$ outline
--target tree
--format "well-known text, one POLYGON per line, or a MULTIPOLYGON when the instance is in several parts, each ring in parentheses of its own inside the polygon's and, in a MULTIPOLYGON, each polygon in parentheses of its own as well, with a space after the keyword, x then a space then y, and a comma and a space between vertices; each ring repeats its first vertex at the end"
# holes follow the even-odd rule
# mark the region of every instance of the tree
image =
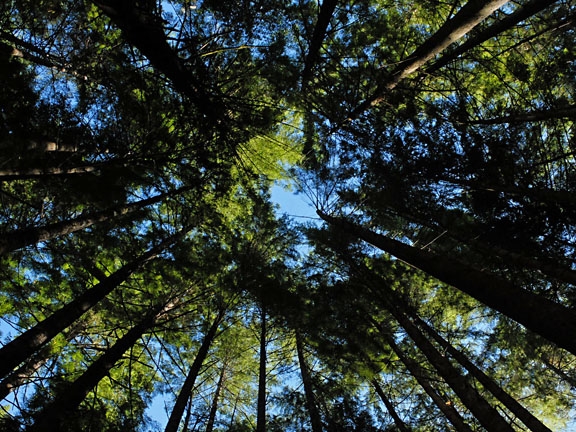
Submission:
POLYGON ((0 423, 7 431, 56 423, 63 429, 132 430, 151 429, 311 431, 478 429, 511 430, 521 422, 533 430, 561 430, 574 399, 576 221, 573 127, 576 88, 574 84, 573 1, 485 1, 369 0, 360 2, 252 0, 220 1, 13 0, 0 5, 0 172, 0 395, 5 395, 0 423), (274 182, 289 183, 318 209, 320 218, 300 226, 275 208, 274 182), (151 424, 146 418, 151 400, 165 402, 169 424, 151 424), (158 316, 169 298, 176 307, 158 316))
POLYGON ((224 316, 225 310, 221 309, 217 314, 203 339, 200 347, 192 365, 181 388, 170 415, 165 431, 177 431, 181 422, 187 402, 190 398, 196 380, 199 374, 200 369, 208 354, 210 347, 216 336, 218 328, 224 316))
POLYGON ((338 220, 319 211, 319 215, 324 219, 372 244, 381 249, 445 282, 455 286, 491 307, 507 315, 562 347, 574 353, 576 348, 571 346, 570 337, 559 334, 559 329, 569 326, 575 318, 567 308, 524 290, 517 288, 503 280, 496 278, 467 266, 462 266, 458 263, 415 248, 342 220, 338 220), (531 320, 537 310, 545 313, 549 318, 544 326, 540 319, 531 320), (555 319, 559 321, 548 327, 555 319), (498 287, 496 290, 490 287, 498 287))
POLYGON ((149 250, 133 261, 127 264, 98 284, 59 310, 0 349, 3 364, 0 375, 4 376, 34 353, 80 317, 128 278, 138 268, 164 251, 166 247, 186 234, 186 229, 149 250))

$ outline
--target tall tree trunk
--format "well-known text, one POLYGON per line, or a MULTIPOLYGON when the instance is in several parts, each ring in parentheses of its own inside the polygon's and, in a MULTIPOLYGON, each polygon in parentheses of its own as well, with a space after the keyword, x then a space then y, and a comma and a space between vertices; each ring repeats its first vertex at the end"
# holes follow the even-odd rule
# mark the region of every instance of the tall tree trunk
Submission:
POLYGON ((544 356, 541 359, 546 366, 555 373, 563 380, 569 384, 572 388, 572 389, 576 389, 576 379, 573 377, 569 375, 563 370, 557 366, 552 363, 549 359, 544 356))
POLYGON ((464 53, 478 46, 488 40, 511 28, 526 19, 532 16, 558 1, 559 0, 531 0, 517 9, 511 14, 471 37, 465 42, 452 51, 444 55, 430 67, 425 72, 432 73, 443 67, 464 53))
POLYGON ((385 406, 388 412, 392 418, 399 432, 411 432, 411 430, 405 422, 401 419, 396 411, 394 406, 388 398, 384 392, 378 381, 375 378, 371 380, 371 383, 376 392, 385 406))
POLYGON ((214 427, 218 404, 219 398, 223 385, 226 369, 226 363, 222 367, 217 384, 216 390, 212 402, 209 417, 206 427, 205 432, 212 432, 214 427))
POLYGON ((317 61, 317 59, 331 19, 333 15, 338 2, 338 0, 323 0, 320 9, 318 17, 309 46, 307 55, 304 64, 304 68, 302 74, 302 88, 306 89, 308 84, 312 77, 312 70, 317 61))
POLYGON ((64 330, 100 301, 113 290, 127 279, 144 264, 153 259, 170 245, 185 235, 188 230, 183 230, 148 251, 133 261, 127 264, 83 294, 25 332, 0 349, 0 377, 4 377, 57 335, 64 330))
POLYGON ((374 94, 358 106, 350 115, 348 121, 352 120, 371 107, 380 104, 385 98, 387 93, 399 84, 406 77, 416 71, 429 60, 466 34, 509 0, 469 0, 458 12, 453 18, 447 21, 427 40, 421 45, 392 73, 390 78, 378 86, 374 94))
MULTIPOLYGON (((576 205, 576 195, 573 191, 565 190, 558 190, 547 188, 532 188, 520 187, 494 183, 492 184, 481 181, 472 181, 450 177, 449 178, 438 176, 436 179, 459 186, 469 191, 500 192, 512 196, 523 198, 527 198, 534 202, 538 202, 559 204, 567 209, 574 209, 576 205)), ((575 152, 571 152, 561 158, 573 157, 575 152)))
POLYGON ((266 385, 267 345, 267 331, 266 326, 267 322, 266 309, 262 304, 261 309, 260 347, 259 354, 259 380, 257 406, 257 419, 256 432, 265 432, 266 428, 266 385))
POLYGON ((88 166, 83 166, 68 168, 55 167, 20 169, 6 169, 0 170, 0 182, 3 181, 19 180, 37 178, 43 178, 57 176, 61 176, 82 175, 94 172, 101 168, 99 166, 87 165, 88 166))
POLYGON ((476 252, 492 260, 496 257, 507 263, 526 269, 531 269, 566 283, 576 285, 576 271, 564 266, 559 262, 554 262, 548 259, 536 259, 518 252, 507 249, 498 244, 498 238, 487 242, 478 238, 478 226, 471 224, 458 225, 458 228, 449 223, 441 223, 437 222, 434 224, 429 223, 422 218, 397 211, 396 214, 406 220, 437 230, 439 227, 445 230, 443 236, 450 237, 454 242, 462 243, 466 245, 476 252))
MULTIPOLYGON (((451 223, 432 221, 432 218, 426 215, 411 213, 403 208, 392 208, 389 213, 405 220, 434 230, 443 229, 442 237, 448 237, 456 242, 465 244, 475 251, 491 259, 497 257, 508 263, 527 269, 531 269, 564 282, 576 285, 576 271, 566 267, 560 263, 549 260, 539 260, 505 248, 493 242, 487 242, 478 239, 479 226, 472 223, 463 224, 460 220, 457 227, 451 223)), ((546 198, 546 201, 551 200, 552 196, 546 192, 571 193, 567 191, 557 191, 541 190, 534 197, 546 198)), ((438 217, 450 221, 450 213, 446 211, 438 217)), ((444 180, 452 183, 461 184, 450 180, 444 180)), ((572 202, 576 202, 575 195, 572 202)), ((563 198, 568 199, 567 194, 563 198)), ((466 187, 471 185, 466 183, 466 187)))
POLYGON ((34 432, 49 432, 61 430, 61 422, 72 415, 74 410, 78 407, 88 394, 109 372, 122 357, 141 337, 145 332, 153 326, 158 317, 166 313, 170 309, 165 304, 145 316, 142 321, 132 328, 101 356, 77 379, 51 403, 46 406, 38 416, 29 431, 34 432))
POLYGON ((552 432, 547 427, 520 404, 516 399, 511 396, 503 389, 491 378, 475 365, 461 352, 453 346, 439 334, 428 324, 414 314, 410 314, 417 325, 421 328, 441 346, 473 376, 485 389, 489 391, 509 410, 529 428, 532 432, 552 432))
POLYGON ((423 369, 417 362, 406 355, 395 342, 393 337, 378 323, 372 320, 389 346, 396 354, 400 360, 411 374, 430 397, 438 408, 455 428, 459 432, 473 432, 470 426, 466 424, 461 416, 450 401, 446 401, 434 388, 423 369))
POLYGON ((369 230, 341 218, 331 217, 318 210, 319 216, 329 223, 371 244, 380 249, 471 296, 477 300, 509 317, 564 349, 576 354, 576 314, 570 309, 536 294, 529 292, 493 275, 466 265, 455 260, 413 247, 369 230))
POLYGON ((8 396, 12 391, 28 382, 34 373, 39 369, 49 360, 51 350, 50 346, 46 346, 31 357, 21 366, 6 376, 0 383, 0 400, 2 400, 8 396))
POLYGON ((462 122, 463 124, 472 125, 488 125, 513 124, 535 122, 552 119, 572 118, 576 118, 576 105, 565 105, 567 106, 555 107, 545 110, 538 110, 521 113, 512 114, 505 116, 493 118, 485 119, 470 120, 462 122))
POLYGON ((186 378, 181 388, 170 415, 169 419, 165 428, 165 432, 177 432, 187 403, 190 397, 201 368, 208 354, 210 348, 216 336, 218 328, 225 314, 225 310, 220 310, 212 323, 212 324, 205 336, 186 378))
POLYGON ((390 307, 390 311, 409 336, 439 374, 452 389, 464 404, 477 419, 483 427, 490 431, 499 431, 514 432, 514 428, 501 416, 499 412, 486 401, 471 384, 469 380, 459 372, 446 357, 442 355, 417 327, 411 322, 405 314, 394 307, 390 307))
POLYGON ((194 187, 188 186, 169 192, 121 206, 116 206, 112 208, 98 212, 83 214, 75 218, 35 228, 22 229, 6 233, 0 240, 0 256, 9 252, 34 244, 81 230, 96 223, 104 221, 138 211, 149 205, 160 202, 167 198, 172 197, 192 189, 194 187))
MULTIPOLYGON (((101 9, 121 30, 126 41, 139 50, 150 62, 153 67, 171 80, 176 90, 190 99, 199 111, 205 115, 211 124, 215 124, 220 120, 226 120, 226 111, 223 106, 219 94, 214 97, 204 89, 210 88, 210 74, 200 61, 193 70, 189 66, 189 62, 179 57, 177 53, 168 42, 161 16, 157 15, 155 10, 145 10, 145 7, 137 7, 135 2, 118 2, 114 0, 93 0, 93 3, 101 9)), ((186 49, 191 50, 197 48, 190 44, 186 49)), ((224 121, 221 127, 226 127, 224 121)))
MULTIPOLYGON (((33 374, 45 364, 52 357, 52 347, 49 345, 44 345, 43 347, 29 358, 21 366, 10 373, 0 382, 0 400, 2 400, 8 396, 12 391, 29 381, 33 374)), ((65 336, 66 341, 68 342, 74 338, 80 332, 79 328, 73 327, 65 336)))
POLYGON ((296 331, 295 335, 297 352, 300 370, 306 399, 306 403, 311 422, 312 432, 322 432, 323 428, 321 418, 316 405, 314 395, 313 386, 308 365, 306 361, 302 339, 300 332, 296 331))

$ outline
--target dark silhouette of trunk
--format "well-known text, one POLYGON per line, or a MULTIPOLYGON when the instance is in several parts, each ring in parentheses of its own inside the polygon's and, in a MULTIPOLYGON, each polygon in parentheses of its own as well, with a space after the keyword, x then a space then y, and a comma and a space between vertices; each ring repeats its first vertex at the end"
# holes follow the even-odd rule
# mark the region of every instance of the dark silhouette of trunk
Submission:
POLYGON ((221 370, 217 384, 216 390, 212 402, 209 417, 206 427, 205 432, 212 432, 214 427, 218 404, 220 394, 223 386, 226 368, 226 365, 223 365, 221 370))
POLYGON ((413 314, 411 314, 412 318, 420 328, 421 328, 443 348, 471 374, 484 388, 492 393, 497 399, 532 431, 537 432, 550 432, 552 431, 548 428, 520 404, 516 399, 511 396, 494 381, 468 359, 467 356, 455 348, 429 325, 421 319, 413 314))
POLYGON ((82 175, 92 173, 100 169, 100 166, 90 165, 75 167, 68 168, 52 167, 40 168, 6 169, 0 170, 0 182, 5 181, 52 177, 57 176, 65 176, 82 175))
POLYGON ((22 229, 6 233, 0 240, 0 255, 34 244, 81 230, 94 224, 141 210, 145 207, 162 201, 167 198, 172 197, 192 189, 193 187, 189 186, 132 203, 96 212, 83 214, 75 218, 39 227, 35 228, 22 229))
MULTIPOLYGON (((492 184, 479 181, 473 181, 460 179, 452 177, 450 178, 443 178, 439 176, 437 179, 462 187, 469 191, 500 192, 512 196, 523 198, 527 198, 531 201, 536 202, 550 203, 559 204, 568 209, 574 209, 576 202, 576 193, 566 190, 557 190, 545 188, 531 188, 521 187, 499 184, 492 184)), ((561 157, 571 157, 575 155, 571 153, 561 157)))
POLYGON ((413 312, 406 305, 405 301, 396 292, 389 288, 387 282, 383 279, 379 278, 365 266, 359 267, 365 271, 370 282, 369 287, 383 303, 386 308, 414 342, 416 346, 425 356, 441 376, 486 430, 503 431, 514 431, 512 427, 477 391, 470 381, 469 376, 465 376, 450 362, 446 356, 437 349, 412 320, 416 321, 424 326, 447 345, 440 343, 443 348, 450 346, 457 355, 453 357, 487 388, 491 392, 518 416, 527 421, 540 432, 551 432, 546 427, 520 405, 515 399, 508 395, 486 375, 472 364, 466 357, 456 350, 413 312), (505 403, 510 401, 510 407, 505 403))
POLYGON ((424 355, 439 374, 452 389, 464 404, 477 419, 483 427, 490 431, 503 431, 514 432, 514 428, 501 416, 499 412, 486 401, 478 392, 470 382, 468 378, 462 375, 443 354, 439 352, 429 340, 425 336, 408 318, 404 313, 395 308, 391 307, 390 311, 418 348, 424 355))
MULTIPOLYGON (((94 4, 100 8, 121 30, 127 42, 138 49, 150 62, 154 69, 163 74, 172 82, 176 90, 190 99, 199 111, 205 115, 210 124, 216 124, 219 120, 223 121, 220 127, 226 127, 226 111, 221 102, 221 96, 208 93, 205 89, 210 87, 210 75, 202 63, 198 62, 191 68, 185 59, 180 58, 172 46, 168 43, 166 33, 162 23, 162 19, 153 8, 155 4, 148 1, 148 5, 141 2, 138 6, 135 2, 118 2, 114 0, 93 0, 94 4)), ((196 46, 188 45, 187 50, 195 50, 196 46)))
MULTIPOLYGON (((567 267, 563 267, 558 261, 553 261, 550 259, 536 259, 508 249, 495 243, 498 239, 491 239, 487 242, 478 238, 479 226, 472 224, 464 225, 460 225, 457 229, 449 224, 437 223, 437 227, 429 223, 422 224, 435 230, 439 227, 445 229, 443 236, 449 237, 456 242, 465 244, 474 251, 492 261, 497 257, 505 264, 515 266, 526 269, 534 270, 542 274, 570 284, 576 285, 576 272, 567 267)), ((413 222, 420 223, 414 218, 409 218, 408 220, 413 222)))
POLYGON ((462 124, 471 125, 487 125, 514 124, 536 122, 553 119, 572 118, 576 118, 576 105, 566 105, 568 106, 557 107, 544 110, 539 110, 522 113, 512 114, 505 116, 487 119, 482 119, 463 121, 462 124))
POLYGON ((21 366, 5 377, 0 383, 0 400, 2 400, 8 396, 12 391, 28 382, 31 376, 49 360, 51 350, 50 346, 46 346, 29 359, 21 366))
POLYGON ((551 370, 558 375, 561 379, 565 381, 574 389, 576 389, 576 379, 573 377, 569 375, 563 370, 557 366, 553 364, 550 360, 543 356, 542 359, 543 363, 551 370))
POLYGON ((458 12, 455 16, 446 22, 427 40, 420 46, 394 70, 389 78, 379 85, 373 95, 359 105, 349 116, 348 121, 352 120, 371 107, 379 104, 384 101, 387 93, 392 90, 406 77, 419 69, 429 60, 466 34, 495 11, 507 2, 507 0, 469 0, 458 12))
POLYGON ((380 249, 471 296, 477 300, 522 324, 527 328, 576 355, 576 314, 570 309, 543 297, 520 288, 505 280, 452 259, 410 246, 352 223, 344 219, 332 217, 318 210, 320 217, 334 226, 356 236, 380 249))
POLYGON ((400 360, 411 374, 430 397, 438 408, 458 432, 473 432, 471 428, 466 424, 461 416, 450 401, 445 400, 436 390, 432 385, 429 379, 421 366, 417 362, 406 355, 395 342, 393 337, 378 323, 372 320, 378 329, 388 345, 396 354, 400 360))
MULTIPOLYGON (((451 220, 449 212, 438 213, 436 217, 424 214, 418 214, 414 211, 410 212, 403 208, 389 209, 389 213, 396 217, 401 218, 409 222, 418 224, 436 231, 440 229, 444 230, 440 235, 444 238, 449 238, 457 243, 463 243, 475 251, 491 260, 496 257, 500 258, 505 262, 520 267, 537 271, 543 274, 564 282, 576 285, 576 272, 566 267, 562 267, 560 263, 544 259, 539 260, 505 248, 491 241, 487 242, 479 239, 479 233, 488 228, 478 224, 470 223, 463 224, 460 220, 457 225, 439 221, 446 220, 451 220)), ((565 191, 549 191, 561 193, 565 191)), ((540 190, 544 194, 549 192, 540 190)), ((436 208, 436 212, 441 211, 436 208)), ((575 196, 573 202, 576 202, 575 196)))
POLYGON ((61 424, 66 418, 74 415, 74 411, 81 403, 92 389, 102 380, 129 349, 140 339, 143 334, 153 326, 158 317, 168 312, 170 306, 162 305, 149 314, 140 322, 132 328, 91 365, 87 369, 81 376, 72 383, 50 403, 43 409, 30 429, 31 432, 49 432, 61 430, 61 424))
POLYGON ((443 67, 464 53, 478 46, 488 40, 511 28, 526 19, 532 16, 558 1, 559 0, 531 0, 516 10, 511 14, 487 28, 475 34, 466 41, 451 52, 444 55, 430 67, 425 72, 432 73, 443 67))
POLYGON ((372 379, 371 383, 376 392, 385 406, 388 412, 392 418, 399 432, 411 432, 411 430, 405 422, 401 419, 396 411, 394 406, 388 398, 379 383, 376 379, 372 379))
MULTIPOLYGON (((29 358, 18 368, 6 376, 0 383, 0 400, 2 400, 8 396, 15 389, 29 381, 33 374, 45 364, 52 356, 52 347, 49 345, 45 345, 29 358)), ((76 326, 66 333, 65 337, 66 341, 70 341, 79 334, 81 326, 76 326)))
POLYGON ((307 55, 304 64, 304 68, 302 74, 302 86, 304 90, 313 76, 312 72, 313 68, 317 61, 322 44, 322 43, 326 36, 326 32, 333 14, 339 0, 323 0, 320 9, 318 17, 309 46, 307 55))
POLYGON ((186 378, 181 388, 170 415, 169 419, 165 428, 165 432, 177 432, 188 401, 190 397, 201 368, 208 354, 210 348, 216 336, 218 328, 224 316, 225 310, 220 310, 204 337, 201 345, 186 378))
POLYGON ((67 328, 118 286, 125 281, 136 271, 147 262, 153 259, 170 245, 185 235, 187 230, 176 234, 121 268, 83 294, 25 332, 0 349, 0 377, 4 377, 16 367, 22 363, 61 332, 67 328))
POLYGON ((313 387, 309 369, 305 356, 301 335, 297 330, 295 334, 297 352, 300 370, 306 399, 306 403, 311 422, 312 432, 322 432, 323 428, 321 418, 316 405, 314 395, 313 387))
POLYGON ((256 432, 265 432, 266 428, 266 379, 267 351, 267 331, 266 327, 267 321, 266 310, 263 304, 261 307, 261 319, 259 361, 259 381, 258 388, 257 411, 257 419, 256 432))

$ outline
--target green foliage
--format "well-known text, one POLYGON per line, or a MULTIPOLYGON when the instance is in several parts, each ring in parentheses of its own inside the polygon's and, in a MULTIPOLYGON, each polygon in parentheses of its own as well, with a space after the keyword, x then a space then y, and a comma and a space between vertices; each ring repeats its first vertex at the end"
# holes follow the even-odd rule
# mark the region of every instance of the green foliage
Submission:
MULTIPOLYGON (((449 429, 444 410, 422 390, 422 378, 474 428, 479 424, 400 321, 420 318, 555 431, 564 426, 574 408, 574 357, 467 295, 370 246, 339 226, 300 225, 275 215, 271 185, 289 181, 325 214, 342 216, 374 232, 499 277, 573 310, 576 219, 573 123, 575 116, 573 0, 557 2, 498 32, 495 26, 531 2, 507 3, 407 76, 404 69, 413 55, 437 42, 444 28, 456 28, 459 9, 479 2, 417 0, 338 2, 329 14, 331 1, 132 1, 12 0, 0 5, 0 247, 9 235, 23 241, 0 258, 0 313, 3 342, 40 324, 94 286, 110 279, 144 253, 182 229, 186 233, 115 285, 107 295, 5 378, 12 395, 5 399, 0 420, 1 430, 18 430, 32 425, 48 402, 61 400, 77 379, 154 307, 166 307, 63 422, 65 430, 140 431, 159 428, 148 409, 153 398, 164 400, 168 413, 215 317, 224 314, 191 395, 182 423, 190 430, 206 429, 211 408, 216 407, 214 430, 246 431, 256 427, 261 317, 267 316, 267 431, 312 430, 311 405, 316 408, 325 431, 395 430, 399 423, 372 388, 372 380, 380 381, 395 412, 412 431, 449 429), (302 338, 310 379, 304 392, 295 341, 296 332, 302 338), (486 30, 491 37, 452 58, 452 50, 486 30), (162 194, 156 202, 134 207, 134 203, 162 194)), ((448 362, 521 430, 515 414, 488 392, 452 355, 448 362)), ((441 343, 427 335, 432 346, 442 350, 441 343)))

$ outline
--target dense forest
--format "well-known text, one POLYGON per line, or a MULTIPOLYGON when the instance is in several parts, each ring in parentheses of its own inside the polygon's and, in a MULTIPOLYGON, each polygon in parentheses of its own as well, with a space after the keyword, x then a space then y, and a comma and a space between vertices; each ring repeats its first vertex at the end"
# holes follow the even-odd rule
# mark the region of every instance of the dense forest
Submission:
POLYGON ((215 431, 297 432, 570 431, 576 416, 576 0, 229 0, 10 0, 0 5, 0 431, 215 431), (273 188, 287 187, 314 208, 316 217, 304 219, 280 213, 273 188))

